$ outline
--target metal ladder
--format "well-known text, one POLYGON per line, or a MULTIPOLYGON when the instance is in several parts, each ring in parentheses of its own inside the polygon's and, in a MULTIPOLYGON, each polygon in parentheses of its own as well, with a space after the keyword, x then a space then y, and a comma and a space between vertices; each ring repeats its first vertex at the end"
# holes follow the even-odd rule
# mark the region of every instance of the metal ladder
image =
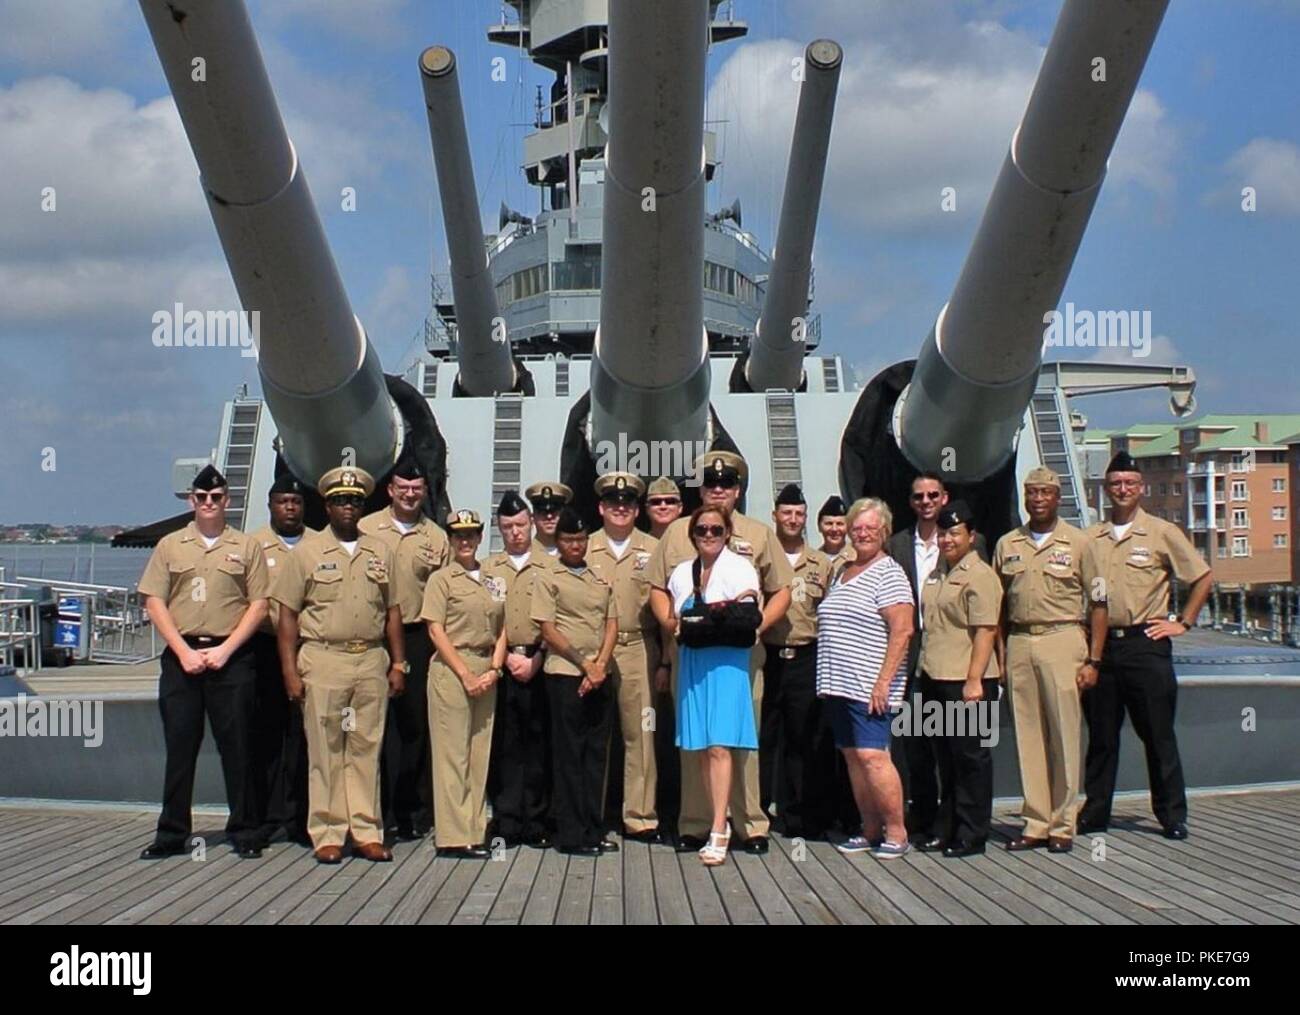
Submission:
POLYGON ((1083 491, 1073 447, 1072 431, 1063 393, 1056 387, 1036 389, 1031 402, 1031 409, 1040 461, 1060 476, 1062 484, 1059 514, 1062 519, 1078 527, 1084 527, 1085 522, 1081 508, 1084 501, 1083 491))
POLYGON ((233 405, 227 437, 225 460, 221 464, 221 468, 228 481, 227 521, 232 527, 242 529, 246 516, 248 491, 252 464, 263 405, 260 401, 237 402, 233 405))
POLYGON ((766 399, 769 445, 774 498, 784 486, 790 483, 801 484, 802 479, 794 395, 788 392, 767 392, 766 399))
MULTIPOLYGON (((494 507, 508 490, 518 490, 521 479, 522 417, 523 397, 515 392, 497 395, 494 405, 493 457, 492 470, 492 494, 491 503, 494 507)), ((495 526, 488 526, 491 533, 490 548, 493 553, 503 548, 500 532, 495 526)))

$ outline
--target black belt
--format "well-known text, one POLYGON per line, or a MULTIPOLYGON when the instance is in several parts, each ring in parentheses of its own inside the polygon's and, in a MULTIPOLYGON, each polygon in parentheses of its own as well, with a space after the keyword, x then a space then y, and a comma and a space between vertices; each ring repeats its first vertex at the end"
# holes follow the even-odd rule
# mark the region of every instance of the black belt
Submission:
POLYGON ((508 650, 510 654, 519 654, 529 658, 534 657, 541 649, 537 643, 530 645, 511 645, 508 650))
POLYGON ((402 625, 404 632, 413 632, 421 630, 427 630, 427 624, 423 621, 418 621, 411 623, 402 625))
POLYGON ((210 648, 218 646, 226 641, 229 636, 189 635, 182 635, 182 639, 191 647, 200 648, 210 648))
POLYGON ((815 650, 816 646, 816 642, 811 642, 803 645, 793 646, 786 646, 764 643, 766 649, 774 653, 780 658, 788 660, 796 658, 815 650))
POLYGON ((1112 638, 1117 639, 1131 638, 1140 636, 1146 636, 1147 628, 1147 623, 1133 625, 1112 627, 1108 627, 1108 640, 1112 638))

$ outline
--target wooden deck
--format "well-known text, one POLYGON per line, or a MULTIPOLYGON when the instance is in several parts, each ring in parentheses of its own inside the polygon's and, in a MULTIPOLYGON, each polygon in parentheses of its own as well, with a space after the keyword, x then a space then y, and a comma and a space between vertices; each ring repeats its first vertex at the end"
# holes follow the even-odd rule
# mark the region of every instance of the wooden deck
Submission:
POLYGON ((351 859, 336 867, 318 866, 304 847, 276 843, 257 861, 240 861, 221 841, 221 818, 200 815, 195 829, 211 836, 206 858, 139 862, 137 853, 150 839, 156 815, 141 811, 0 807, 0 923, 191 924, 791 924, 1014 923, 1063 924, 1300 924, 1300 793, 1295 790, 1195 796, 1191 801, 1191 839, 1178 844, 1161 838, 1143 800, 1116 802, 1117 821, 1104 837, 1082 837, 1071 855, 1007 854, 1000 846, 1019 825, 1005 809, 995 817, 996 839, 986 856, 952 861, 917 853, 885 864, 866 855, 844 856, 828 843, 800 844, 775 837, 766 857, 735 854, 724 867, 706 870, 694 855, 635 843, 594 860, 522 848, 505 851, 493 862, 437 859, 429 842, 398 844, 392 865, 351 859))

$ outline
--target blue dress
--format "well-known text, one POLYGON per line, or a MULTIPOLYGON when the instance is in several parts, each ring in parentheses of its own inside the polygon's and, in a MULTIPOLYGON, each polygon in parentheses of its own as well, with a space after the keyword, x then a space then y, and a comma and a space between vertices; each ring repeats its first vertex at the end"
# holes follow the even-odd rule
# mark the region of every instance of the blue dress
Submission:
MULTIPOLYGON (((693 648, 679 644, 678 653, 679 678, 678 684, 677 747, 687 750, 703 750, 712 746, 757 750, 758 742, 749 675, 750 649, 729 647, 693 648)), ((682 607, 687 608, 695 602, 693 594, 682 607)))

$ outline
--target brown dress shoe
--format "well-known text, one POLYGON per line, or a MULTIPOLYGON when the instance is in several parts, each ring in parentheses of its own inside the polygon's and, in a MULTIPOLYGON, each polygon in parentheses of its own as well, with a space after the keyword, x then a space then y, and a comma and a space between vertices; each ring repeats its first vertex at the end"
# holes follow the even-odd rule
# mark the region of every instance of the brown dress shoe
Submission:
POLYGON ((1031 837, 1021 836, 1007 843, 1006 847, 1007 851, 1014 852, 1031 850, 1045 847, 1049 845, 1049 839, 1045 838, 1031 837))
POLYGON ((318 848, 313 852, 317 862, 324 864, 336 864, 341 863, 343 856, 341 848, 335 845, 326 845, 318 848))
POLYGON ((1051 836, 1049 839, 1048 851, 1052 853, 1067 853, 1071 851, 1073 844, 1071 838, 1059 836, 1051 836))
POLYGON ((367 860, 374 862, 389 862, 393 859, 391 851, 380 842, 367 842, 356 846, 356 853, 367 860))

